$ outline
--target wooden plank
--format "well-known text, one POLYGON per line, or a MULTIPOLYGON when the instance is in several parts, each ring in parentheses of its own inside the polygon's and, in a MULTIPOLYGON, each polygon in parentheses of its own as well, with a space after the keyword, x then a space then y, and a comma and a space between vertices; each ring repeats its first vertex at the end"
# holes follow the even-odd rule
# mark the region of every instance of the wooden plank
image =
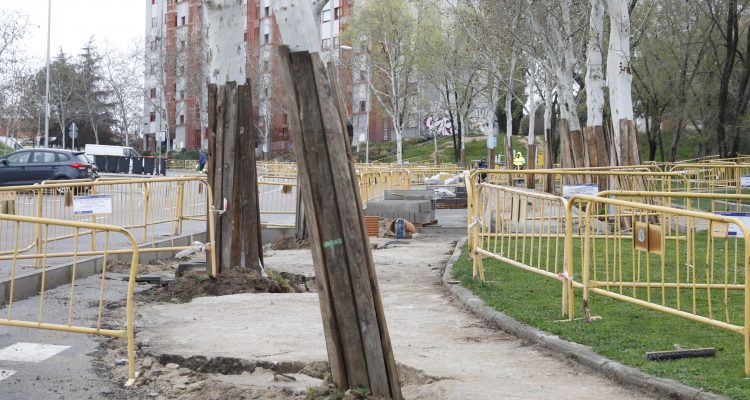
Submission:
POLYGON ((238 87, 238 120, 239 124, 238 135, 238 150, 240 158, 236 165, 236 175, 240 177, 242 183, 239 190, 241 198, 241 229, 240 233, 242 249, 242 264, 245 268, 260 269, 262 243, 259 214, 259 205, 255 151, 256 139, 252 118, 252 94, 250 81, 248 79, 245 84, 238 87))
MULTIPOLYGON (((207 106, 208 128, 206 133, 208 141, 207 168, 207 179, 209 187, 214 188, 215 165, 214 161, 216 136, 215 128, 216 120, 216 104, 217 88, 215 84, 209 84, 207 88, 207 93, 208 97, 207 102, 207 106)), ((207 274, 211 274, 212 269, 213 258, 210 253, 216 250, 210 247, 210 245, 206 253, 207 267, 207 274)), ((207 225, 206 232, 210 232, 211 227, 209 225, 212 220, 207 218, 207 225)), ((212 213, 215 211, 208 208, 207 213, 212 213)), ((211 201, 216 200, 212 198, 211 201)), ((206 206, 208 207, 208 202, 206 206)))
POLYGON ((560 121, 560 137, 561 157, 560 159, 562 168, 570 168, 575 167, 575 163, 572 156, 571 144, 571 140, 569 128, 568 121, 564 119, 560 121))
MULTIPOLYGON (((314 244, 311 248, 314 262, 315 280, 319 297, 329 363, 334 384, 342 388, 348 386, 348 379, 342 345, 341 338, 338 331, 336 314, 333 309, 332 294, 328 274, 323 262, 324 258, 322 247, 314 244)), ((305 138, 302 129, 302 123, 299 118, 298 96, 292 75, 293 61, 287 47, 279 47, 279 53, 281 60, 283 81, 285 86, 289 128, 295 144, 295 148, 305 148, 305 138)), ((307 160, 302 151, 295 151, 299 171, 298 195, 303 197, 304 208, 309 212, 307 216, 308 232, 312 243, 321 244, 318 217, 314 212, 313 197, 309 190, 299 190, 310 183, 311 177, 309 173, 302 173, 302 171, 309 171, 307 160)))
POLYGON ((241 86, 235 85, 233 90, 234 96, 231 100, 231 107, 234 117, 232 130, 226 133, 232 137, 233 143, 232 147, 226 150, 232 152, 232 158, 228 164, 231 174, 228 178, 231 183, 232 190, 230 203, 231 207, 229 218, 231 218, 230 231, 230 237, 231 237, 229 258, 231 267, 243 267, 241 257, 242 244, 241 231, 241 219, 244 212, 243 206, 242 191, 244 176, 241 166, 242 149, 240 144, 241 126, 242 122, 240 118, 241 111, 239 107, 241 86))
MULTIPOLYGON (((609 154, 609 150, 603 126, 594 126, 593 131, 594 139, 596 144, 596 148, 594 151, 597 155, 597 166, 602 167, 609 166, 610 162, 609 154)), ((601 176, 598 178, 599 190, 602 191, 609 189, 609 179, 605 176, 601 176)))
POLYGON ((315 177, 314 181, 306 180, 313 199, 313 209, 308 208, 308 214, 315 212, 320 216, 320 223, 317 228, 320 232, 320 242, 315 246, 323 246, 323 263, 328 270, 334 311, 337 315, 338 329, 341 339, 348 379, 349 387, 363 386, 370 388, 360 332, 357 326, 358 320, 349 274, 349 268, 342 229, 343 223, 339 216, 339 204, 334 189, 334 179, 329 160, 329 150, 326 145, 326 137, 319 104, 314 69, 309 53, 292 53, 293 73, 298 91, 297 101, 300 108, 300 118, 305 130, 303 146, 295 146, 295 152, 302 151, 307 159, 307 170, 303 172, 315 177))
POLYGON ((221 229, 222 233, 222 241, 221 252, 223 268, 229 269, 238 265, 233 263, 232 256, 233 241, 237 238, 232 236, 233 230, 232 224, 233 222, 232 216, 237 205, 234 202, 233 193, 233 186, 234 164, 236 153, 236 148, 235 144, 236 138, 237 113, 235 100, 237 93, 236 82, 227 82, 225 85, 225 103, 223 141, 223 168, 221 177, 223 182, 223 198, 227 199, 229 205, 224 213, 220 218, 222 221, 221 229))
MULTIPOLYGON (((223 179, 222 179, 224 167, 224 138, 225 110, 226 90, 225 86, 221 86, 218 90, 215 113, 215 126, 216 138, 215 142, 214 181, 214 204, 218 211, 223 209, 223 179)), ((225 268, 225 259, 223 259, 221 248, 223 244, 222 231, 223 220, 218 213, 215 217, 215 228, 217 260, 217 270, 220 274, 225 268)))
POLYGON ((372 291, 370 268, 366 253, 370 252, 365 237, 364 224, 358 211, 360 204, 356 197, 356 175, 352 175, 349 168, 351 156, 344 118, 341 114, 342 105, 338 99, 336 88, 328 79, 322 63, 316 54, 311 54, 317 89, 317 94, 322 117, 323 127, 329 158, 328 165, 333 175, 333 188, 336 198, 340 204, 338 208, 340 219, 342 223, 341 235, 348 260, 351 286, 356 304, 357 316, 359 320, 359 328, 367 366, 366 372, 371 392, 378 395, 390 394, 389 384, 372 291))
MULTIPOLYGON (((383 360, 384 373, 373 369, 369 370, 371 383, 374 380, 372 376, 373 372, 386 375, 379 380, 386 380, 381 385, 388 385, 382 389, 382 395, 389 393, 391 399, 402 399, 399 377, 388 330, 378 284, 375 263, 373 258, 363 209, 362 204, 354 159, 348 139, 345 120, 346 112, 342 100, 338 95, 341 93, 338 89, 339 82, 334 74, 331 80, 334 96, 337 100, 347 152, 349 162, 347 163, 348 169, 342 176, 346 176, 347 171, 350 185, 349 189, 353 195, 354 206, 349 209, 356 212, 355 218, 359 221, 359 232, 352 230, 353 241, 359 239, 363 247, 360 249, 366 257, 367 278, 369 282, 371 291, 371 299, 377 320, 377 326, 381 348, 381 356, 383 360)), ((344 192, 348 189, 343 187, 344 192)))

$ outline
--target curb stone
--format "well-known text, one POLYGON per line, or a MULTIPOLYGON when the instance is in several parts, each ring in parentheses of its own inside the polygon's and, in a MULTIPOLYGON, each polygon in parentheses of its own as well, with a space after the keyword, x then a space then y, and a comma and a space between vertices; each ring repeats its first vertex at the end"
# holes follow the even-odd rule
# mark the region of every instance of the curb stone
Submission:
POLYGON ((636 368, 628 366, 599 355, 588 346, 568 341, 557 336, 520 322, 488 306, 479 298, 470 291, 459 284, 448 284, 452 279, 453 266, 460 256, 463 247, 468 239, 464 236, 457 243, 447 263, 442 279, 444 287, 464 306, 486 321, 491 322, 504 331, 569 357, 580 363, 620 382, 666 398, 684 400, 730 400, 727 397, 698 389, 670 379, 652 376, 636 368))

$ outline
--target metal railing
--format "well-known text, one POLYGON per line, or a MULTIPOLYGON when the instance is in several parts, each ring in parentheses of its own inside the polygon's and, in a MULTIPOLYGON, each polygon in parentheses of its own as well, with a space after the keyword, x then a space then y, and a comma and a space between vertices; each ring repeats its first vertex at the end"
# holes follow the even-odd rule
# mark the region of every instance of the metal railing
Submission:
MULTIPOLYGON (((571 215, 574 206, 585 210, 584 224, 579 228, 583 238, 582 258, 575 262, 572 244, 566 245, 566 267, 572 272, 571 276, 580 276, 580 282, 583 286, 583 303, 586 316, 590 315, 590 295, 595 294, 684 318, 744 335, 745 371, 750 376, 750 286, 747 280, 750 275, 750 234, 744 224, 735 217, 577 194, 569 200, 566 238, 573 235, 571 215)), ((568 307, 572 317, 573 301, 570 297, 568 307)))
MULTIPOLYGON (((164 239, 173 240, 179 236, 186 235, 192 244, 194 235, 207 231, 207 217, 214 215, 207 210, 213 210, 211 190, 203 176, 150 178, 90 181, 70 181, 0 188, 0 205, 5 214, 27 217, 44 218, 93 224, 106 224, 129 230, 137 237, 141 246, 164 239), (76 208, 76 203, 99 195, 109 206, 109 210, 93 213, 76 208)), ((4 238, 12 237, 13 224, 0 221, 0 254, 39 252, 44 248, 53 247, 58 244, 62 245, 74 237, 87 236, 88 248, 95 249, 100 236, 95 229, 77 230, 63 224, 53 225, 51 232, 43 233, 39 227, 34 230, 24 229, 18 233, 20 239, 13 243, 4 238)), ((171 249, 177 251, 191 246, 174 246, 167 248, 159 248, 163 251, 171 249)))
POLYGON ((561 297, 563 315, 574 320, 574 289, 582 290, 584 317, 591 318, 590 296, 598 295, 659 311, 744 335, 745 371, 750 376, 750 287, 747 281, 750 271, 750 234, 737 213, 712 213, 690 210, 690 201, 712 200, 733 202, 750 201, 750 195, 680 192, 620 191, 601 192, 598 196, 574 195, 569 199, 531 190, 471 181, 466 187, 471 199, 469 205, 469 252, 473 259, 473 278, 484 280, 484 257, 500 261, 503 268, 512 267, 563 282, 561 297), (687 206, 680 207, 672 202, 687 200, 687 206), (639 202, 621 200, 610 197, 635 199, 639 202))
POLYGON ((129 367, 129 379, 125 386, 133 385, 136 376, 133 298, 139 258, 139 247, 136 239, 129 231, 121 227, 77 221, 68 221, 44 218, 0 214, 0 221, 12 227, 4 237, 13 244, 13 250, 0 255, 0 265, 10 270, 8 302, 5 308, 5 318, 0 317, 0 325, 22 328, 39 329, 88 334, 124 339, 127 343, 127 356, 129 367), (104 324, 105 294, 107 290, 106 279, 109 257, 114 254, 132 254, 129 261, 126 300, 126 319, 125 326, 119 329, 109 328, 110 323, 104 324), (75 308, 78 285, 76 281, 78 277, 77 268, 85 257, 102 256, 99 293, 96 322, 93 326, 83 324, 81 315, 76 318, 75 308), (14 314, 15 286, 21 269, 19 263, 24 260, 35 260, 40 269, 39 282, 40 282, 38 314, 25 319, 20 312, 14 314), (49 263, 54 258, 70 261, 70 290, 67 299, 68 312, 64 315, 45 313, 45 301, 47 280, 52 273, 49 263), (20 249, 22 231, 42 232, 42 248, 36 253, 28 254, 20 249), (57 251, 48 250, 48 244, 53 241, 50 235, 58 226, 72 230, 70 242, 64 249, 57 251), (97 231, 104 239, 93 248, 85 249, 80 236, 84 232, 97 231), (111 236, 119 236, 121 240, 116 244, 111 236))
POLYGON ((483 262, 483 256, 493 258, 514 267, 553 279, 561 279, 565 274, 562 265, 564 260, 565 238, 565 220, 566 200, 557 196, 520 189, 500 186, 485 183, 478 186, 475 198, 475 208, 478 212, 469 228, 471 238, 470 247, 474 255, 473 270, 473 277, 485 280, 483 262))

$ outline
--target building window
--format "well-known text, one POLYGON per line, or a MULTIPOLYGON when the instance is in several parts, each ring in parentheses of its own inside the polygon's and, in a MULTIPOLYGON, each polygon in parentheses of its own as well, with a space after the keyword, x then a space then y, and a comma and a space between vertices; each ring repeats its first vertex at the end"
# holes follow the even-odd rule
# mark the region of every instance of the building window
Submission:
POLYGON ((154 5, 156 4, 156 0, 151 0, 151 4, 154 5))
POLYGON ((155 122, 156 120, 156 114, 155 112, 151 112, 149 116, 150 120, 150 122, 155 122))
POLYGON ((183 40, 181 40, 180 43, 180 50, 184 50, 186 46, 186 42, 183 40))
POLYGON ((151 88, 150 91, 150 97, 153 98, 151 99, 156 98, 156 88, 151 88))
POLYGON ((269 62, 268 60, 264 60, 262 66, 263 64, 262 70, 264 71, 268 71, 269 69, 269 62))
POLYGON ((364 100, 360 100, 359 107, 359 111, 362 112, 366 112, 366 101, 364 100))
POLYGON ((184 75, 185 69, 184 65, 180 65, 178 68, 178 75, 180 76, 184 75))
POLYGON ((266 33, 265 35, 264 33, 264 44, 269 44, 270 42, 270 34, 266 33))
POLYGON ((246 42, 247 42, 248 38, 247 30, 245 30, 243 36, 243 41, 246 42))
POLYGON ((339 39, 338 37, 334 37, 333 40, 333 47, 334 49, 338 48, 339 44, 339 39))
POLYGON ((340 9, 341 8, 337 7, 335 8, 334 9, 334 19, 336 20, 340 19, 340 9))
POLYGON ((267 98, 269 97, 269 92, 267 87, 265 88, 264 89, 264 97, 267 98))
POLYGON ((183 16, 181 18, 181 25, 183 25, 183 27, 186 23, 186 18, 187 17, 183 16))
POLYGON ((179 124, 181 124, 181 125, 185 123, 185 119, 184 115, 180 115, 179 118, 179 124))
POLYGON ((326 22, 330 21, 330 10, 326 10, 322 11, 322 22, 326 22))
POLYGON ((180 99, 184 99, 185 98, 185 94, 184 90, 180 90, 179 95, 180 93, 180 99))
POLYGON ((328 50, 330 47, 330 39, 323 39, 322 42, 322 49, 324 50, 328 50))
POLYGON ((264 16, 266 17, 270 16, 270 6, 266 6, 264 10, 264 16))
POLYGON ((158 23, 158 19, 157 17, 153 17, 151 22, 152 22, 151 24, 152 28, 153 28, 157 27, 158 23))

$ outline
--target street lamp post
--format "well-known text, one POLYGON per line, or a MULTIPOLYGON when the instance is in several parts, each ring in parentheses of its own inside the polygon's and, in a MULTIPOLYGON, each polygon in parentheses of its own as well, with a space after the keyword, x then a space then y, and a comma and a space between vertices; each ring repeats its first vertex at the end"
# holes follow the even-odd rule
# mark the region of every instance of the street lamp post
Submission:
POLYGON ((50 111, 49 104, 50 82, 50 49, 51 27, 51 0, 48 0, 48 24, 47 47, 46 70, 46 83, 45 106, 45 147, 49 147, 49 123, 50 111))

